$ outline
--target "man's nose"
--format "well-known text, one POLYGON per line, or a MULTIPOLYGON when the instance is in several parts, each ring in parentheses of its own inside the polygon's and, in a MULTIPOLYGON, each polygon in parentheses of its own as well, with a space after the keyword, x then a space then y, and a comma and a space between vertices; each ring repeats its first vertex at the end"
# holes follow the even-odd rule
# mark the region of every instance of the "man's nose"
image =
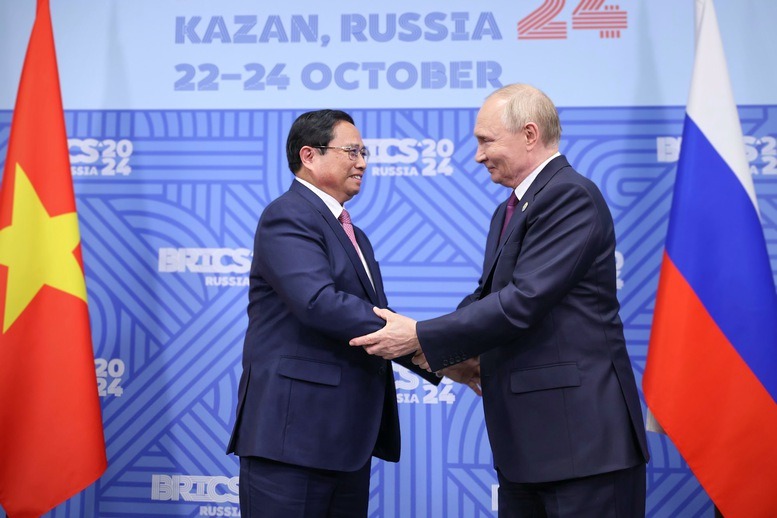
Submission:
POLYGON ((362 155, 358 153, 358 158, 357 158, 355 167, 360 170, 365 170, 367 166, 367 162, 366 158, 362 155))

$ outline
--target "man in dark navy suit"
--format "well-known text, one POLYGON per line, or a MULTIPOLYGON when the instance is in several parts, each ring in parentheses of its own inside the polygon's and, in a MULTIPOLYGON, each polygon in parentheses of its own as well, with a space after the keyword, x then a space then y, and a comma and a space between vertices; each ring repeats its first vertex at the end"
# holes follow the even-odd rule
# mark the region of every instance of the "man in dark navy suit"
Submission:
MULTIPOLYGON (((236 424, 227 450, 240 456, 240 505, 243 518, 363 517, 367 515, 371 456, 396 462, 400 454, 400 434, 393 372, 390 362, 348 345, 348 339, 380 329, 385 323, 372 312, 372 306, 387 307, 380 271, 367 236, 353 224, 343 205, 361 190, 368 152, 351 117, 342 111, 322 110, 303 114, 292 124, 286 147, 289 166, 295 177, 288 191, 268 205, 261 216, 256 233, 250 279, 248 313, 249 321, 244 343, 243 372, 239 386, 236 424)), ((437 380, 408 361, 406 366, 437 380)))
POLYGON ((454 368, 479 369, 487 428, 500 486, 498 494, 499 517, 639 517, 645 514, 645 467, 648 455, 638 391, 625 344, 616 295, 615 242, 613 219, 597 186, 576 172, 558 151, 561 129, 556 108, 547 96, 532 86, 517 84, 500 89, 487 98, 479 112, 474 131, 478 145, 475 159, 487 168, 493 181, 511 189, 510 198, 495 209, 487 239, 483 272, 475 292, 465 298, 455 312, 423 322, 375 309, 388 325, 382 330, 350 342, 386 359, 416 351, 415 362, 436 371, 454 368))

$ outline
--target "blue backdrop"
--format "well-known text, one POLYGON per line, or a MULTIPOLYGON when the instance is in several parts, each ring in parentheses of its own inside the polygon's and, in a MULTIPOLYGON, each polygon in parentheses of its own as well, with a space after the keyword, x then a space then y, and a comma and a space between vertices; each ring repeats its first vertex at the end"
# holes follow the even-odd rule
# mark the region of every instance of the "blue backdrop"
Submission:
MULTIPOLYGON (((350 0, 327 6, 308 0, 290 6, 251 1, 51 0, 74 182, 76 190, 109 466, 100 481, 50 513, 50 517, 237 516, 237 462, 223 453, 233 424, 253 235, 259 214, 291 181, 282 146, 293 119, 304 110, 326 107, 344 108, 353 115, 373 155, 362 191, 347 207, 374 243, 392 308, 421 320, 451 311, 478 280, 490 213, 507 195, 474 160, 473 122, 483 97, 502 84, 527 81, 545 90, 559 107, 563 130, 561 151, 602 189, 615 219, 621 315, 638 384, 643 371, 693 57, 693 7, 691 1, 488 1, 475 6, 463 0, 418 2, 399 0, 385 6, 350 0)), ((446 382, 435 388, 398 366, 395 370, 403 434, 403 457, 399 464, 373 463, 370 516, 397 517, 496 517, 496 481, 479 398, 466 388, 446 382)), ((717 1, 717 8, 773 266, 777 257, 777 69, 768 65, 777 7, 771 0, 717 1)), ((652 516, 712 516, 712 505, 667 437, 649 433, 652 460, 648 467, 648 514, 652 516)), ((34 0, 0 0, 0 160, 4 160, 18 78, 34 13, 34 0)))

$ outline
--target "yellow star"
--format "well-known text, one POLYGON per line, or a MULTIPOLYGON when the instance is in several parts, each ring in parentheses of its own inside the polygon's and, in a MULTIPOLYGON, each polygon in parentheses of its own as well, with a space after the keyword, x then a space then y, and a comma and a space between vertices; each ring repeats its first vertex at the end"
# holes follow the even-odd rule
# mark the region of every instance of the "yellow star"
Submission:
POLYGON ((11 225, 0 230, 0 264, 8 266, 3 333, 7 331, 44 285, 66 292, 86 301, 86 291, 83 273, 74 253, 80 239, 76 212, 50 217, 22 167, 17 163, 15 182, 11 225))

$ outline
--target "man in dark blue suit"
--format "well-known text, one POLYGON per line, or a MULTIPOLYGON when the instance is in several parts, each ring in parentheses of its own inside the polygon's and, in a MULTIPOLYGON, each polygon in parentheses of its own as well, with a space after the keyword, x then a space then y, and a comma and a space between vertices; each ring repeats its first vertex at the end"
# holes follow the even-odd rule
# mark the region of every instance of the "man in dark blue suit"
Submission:
MULTIPOLYGON (((261 216, 256 233, 250 279, 248 313, 249 321, 244 344, 243 371, 239 386, 236 422, 227 452, 240 456, 240 505, 243 518, 363 517, 367 515, 371 456, 396 462, 400 454, 400 434, 393 372, 390 362, 347 345, 350 338, 380 329, 385 323, 372 312, 372 306, 387 307, 380 271, 369 240, 359 228, 353 226, 343 204, 360 191, 368 153, 350 115, 340 111, 322 110, 302 114, 292 125, 287 142, 287 159, 295 178, 287 192, 268 205, 261 216)), ((435 379, 406 360, 406 365, 435 379)))
POLYGON ((423 322, 375 309, 388 325, 382 330, 350 342, 386 359, 417 351, 414 361, 433 370, 468 369, 480 375, 486 423, 500 485, 498 496, 500 517, 639 517, 645 514, 645 465, 649 457, 637 388, 625 344, 616 295, 615 242, 613 219, 597 186, 576 172, 558 151, 561 129, 557 112, 549 98, 533 87, 518 84, 505 87, 490 95, 479 112, 474 131, 478 144, 475 160, 487 167, 493 181, 512 189, 510 199, 499 206, 493 215, 487 240, 483 272, 475 292, 465 298, 455 312, 423 322))

